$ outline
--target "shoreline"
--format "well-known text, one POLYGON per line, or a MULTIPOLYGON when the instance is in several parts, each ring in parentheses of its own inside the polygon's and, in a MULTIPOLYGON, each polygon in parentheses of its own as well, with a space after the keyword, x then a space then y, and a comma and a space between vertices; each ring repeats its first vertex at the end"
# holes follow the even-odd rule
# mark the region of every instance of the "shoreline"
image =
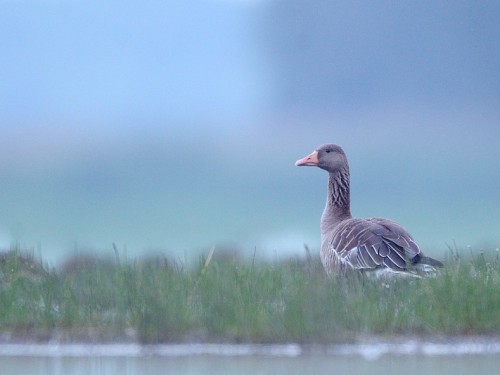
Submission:
POLYGON ((236 357, 268 357, 291 358, 303 356, 360 357, 366 360, 376 360, 384 356, 419 356, 430 357, 471 355, 476 356, 500 356, 500 337, 477 336, 462 338, 454 337, 434 339, 412 338, 370 338, 354 343, 332 344, 308 344, 286 343, 281 344, 227 343, 194 343, 144 344, 129 342, 92 343, 86 342, 55 342, 51 341, 43 343, 15 342, 0 342, 0 357, 50 357, 54 358, 63 357, 146 357, 150 356, 159 357, 177 358, 191 356, 236 357))

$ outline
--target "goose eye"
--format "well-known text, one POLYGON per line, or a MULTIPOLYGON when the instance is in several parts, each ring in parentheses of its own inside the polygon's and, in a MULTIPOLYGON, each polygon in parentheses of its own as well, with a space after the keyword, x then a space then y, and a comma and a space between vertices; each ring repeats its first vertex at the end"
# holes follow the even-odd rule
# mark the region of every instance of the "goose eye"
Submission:
POLYGON ((330 153, 331 150, 326 150, 326 153, 330 153))

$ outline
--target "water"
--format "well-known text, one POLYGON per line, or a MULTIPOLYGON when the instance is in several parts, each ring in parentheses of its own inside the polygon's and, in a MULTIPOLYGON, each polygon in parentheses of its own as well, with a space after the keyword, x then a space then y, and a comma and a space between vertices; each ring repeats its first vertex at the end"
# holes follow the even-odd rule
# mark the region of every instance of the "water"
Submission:
POLYGON ((397 344, 380 343, 364 345, 350 345, 315 348, 303 348, 297 345, 260 346, 244 345, 176 345, 143 347, 136 345, 0 345, 0 366, 2 375, 33 374, 56 375, 76 374, 130 375, 141 374, 260 374, 287 375, 311 373, 360 374, 382 374, 387 375, 404 373, 408 375, 453 373, 454 375, 469 374, 492 374, 500 368, 500 342, 450 342, 438 344, 411 341, 397 344))
POLYGON ((348 357, 311 356, 292 358, 247 357, 243 358, 233 357, 226 358, 198 357, 172 358, 153 357, 129 358, 110 357, 62 358, 32 357, 23 359, 23 361, 12 357, 1 359, 0 364, 3 374, 9 375, 28 374, 60 375, 101 374, 137 375, 142 374, 266 374, 280 375, 334 373, 341 374, 379 374, 389 375, 405 373, 406 375, 427 374, 440 374, 451 373, 455 375, 486 374, 494 374, 500 367, 500 356, 484 356, 406 357, 390 355, 375 361, 348 357))

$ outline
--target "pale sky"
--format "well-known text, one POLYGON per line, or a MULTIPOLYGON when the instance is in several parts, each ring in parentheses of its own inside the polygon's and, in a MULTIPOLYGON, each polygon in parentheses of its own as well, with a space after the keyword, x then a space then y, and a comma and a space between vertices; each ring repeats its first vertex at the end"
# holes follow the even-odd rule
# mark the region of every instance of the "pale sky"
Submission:
POLYGON ((302 251, 303 242, 315 246, 324 195, 324 176, 319 171, 297 170, 293 162, 320 144, 330 142, 342 144, 352 161, 354 207, 361 216, 381 215, 400 221, 426 245, 493 243, 499 238, 500 148, 500 2, 488 1, 397 1, 263 0, 29 1, 0 1, 0 178, 0 242, 19 241, 28 247, 38 243, 48 252, 57 249, 61 254, 77 242, 101 249, 114 242, 134 249, 171 247, 178 251, 209 246, 220 241, 266 247, 265 251, 278 251, 285 246, 302 251))

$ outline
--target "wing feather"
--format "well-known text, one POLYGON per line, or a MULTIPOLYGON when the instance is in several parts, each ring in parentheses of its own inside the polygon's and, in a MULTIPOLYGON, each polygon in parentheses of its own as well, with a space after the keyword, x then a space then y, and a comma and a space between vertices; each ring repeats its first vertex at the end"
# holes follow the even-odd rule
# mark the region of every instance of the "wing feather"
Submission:
POLYGON ((403 227, 398 224, 386 219, 373 218, 369 219, 359 219, 355 218, 341 222, 332 233, 329 250, 334 253, 328 256, 333 257, 345 267, 360 269, 373 269, 381 267, 385 267, 397 270, 402 270, 406 269, 408 263, 420 253, 420 249, 411 236, 403 227))

